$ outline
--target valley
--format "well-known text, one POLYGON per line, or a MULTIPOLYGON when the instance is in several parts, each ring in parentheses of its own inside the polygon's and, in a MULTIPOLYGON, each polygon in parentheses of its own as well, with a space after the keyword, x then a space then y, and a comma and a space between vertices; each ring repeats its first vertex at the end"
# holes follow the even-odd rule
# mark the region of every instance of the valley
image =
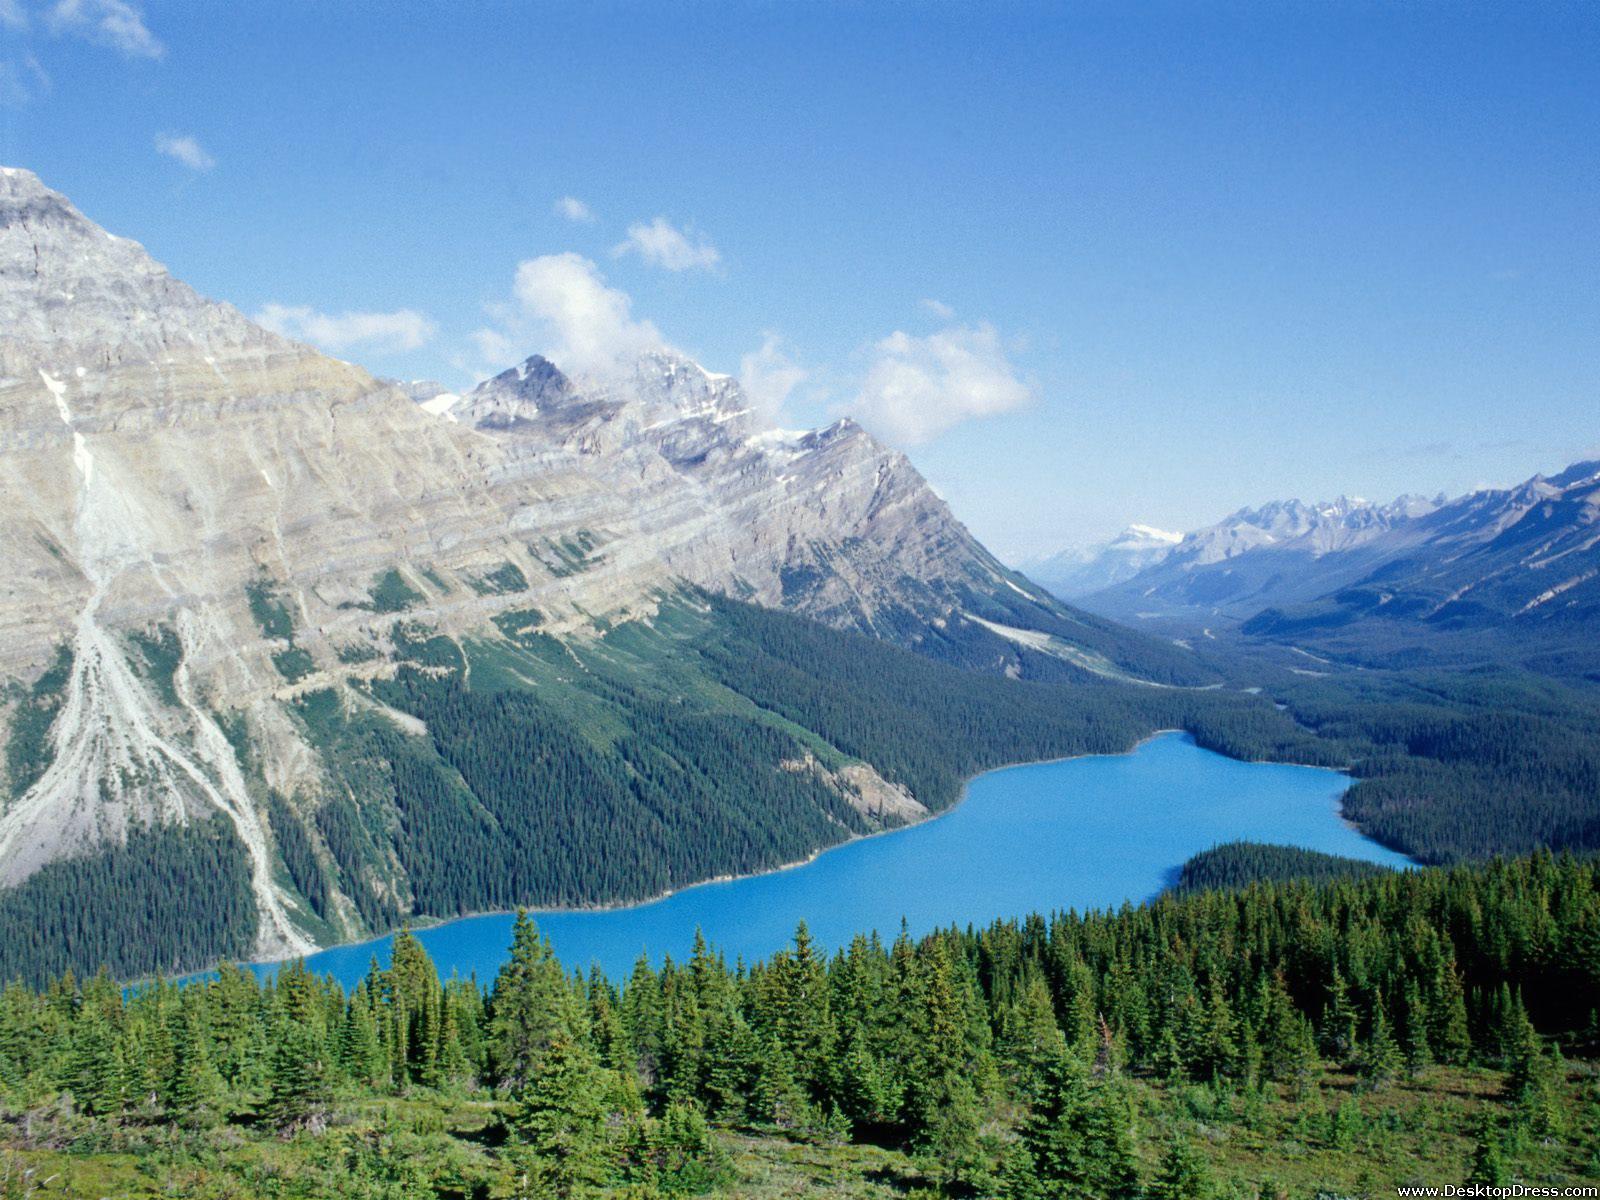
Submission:
POLYGON ((0 0, 0 201, 0 1200, 1367 1200, 1402 1195, 1600 1195, 1600 138, 1600 5, 929 4, 180 3, 149 0, 0 0))
MULTIPOLYGON (((932 821, 836 847, 817 857, 771 873, 698 885, 641 905, 593 911, 537 910, 531 913, 562 963, 586 970, 596 965, 612 978, 625 979, 642 953, 656 966, 667 956, 680 963, 687 959, 698 934, 729 958, 756 961, 782 949, 802 921, 823 953, 843 949, 858 932, 889 938, 901 927, 917 938, 949 925, 981 925, 1019 911, 1102 910, 1153 899, 1166 887, 1179 864, 1192 855, 1240 838, 1296 846, 1399 868, 1409 860, 1361 837, 1339 818, 1338 802, 1349 781, 1325 769, 1242 763, 1199 749, 1180 735, 1162 733, 1122 756, 1097 756, 1000 769, 971 780, 960 803, 932 821)), ((502 964, 513 917, 501 912, 413 931, 443 974, 489 978, 502 964)), ((354 989, 375 955, 386 962, 392 938, 322 951, 305 959, 305 969, 354 989)))

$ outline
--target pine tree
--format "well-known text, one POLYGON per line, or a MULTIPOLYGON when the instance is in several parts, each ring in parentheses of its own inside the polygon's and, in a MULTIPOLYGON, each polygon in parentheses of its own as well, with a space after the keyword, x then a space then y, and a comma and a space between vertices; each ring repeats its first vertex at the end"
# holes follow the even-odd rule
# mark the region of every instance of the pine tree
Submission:
POLYGON ((167 1107, 175 1114, 192 1120, 214 1103, 221 1089, 221 1080, 212 1063, 200 1016, 194 1004, 184 1004, 176 1016, 176 1032, 172 1069, 165 1090, 167 1107))
POLYGON ((489 1054, 497 1077, 504 1086, 517 1087, 538 1072, 546 1055, 557 1041, 572 1043, 586 1035, 587 1016, 548 944, 524 912, 519 912, 514 922, 510 956, 497 975, 489 1018, 489 1054))
POLYGON ((730 1157, 714 1138, 703 1115, 696 1106, 685 1104, 671 1104, 650 1132, 649 1145, 657 1184, 668 1194, 703 1195, 729 1182, 732 1174, 730 1157))
POLYGON ((1466 1062, 1471 1050, 1471 1038, 1464 988, 1453 958, 1441 956, 1436 963, 1428 1003, 1428 1040, 1434 1057, 1441 1063, 1456 1065, 1466 1062))
POLYGON ((374 1015, 374 1003, 367 982, 363 980, 351 995, 340 1023, 338 1046, 338 1060, 344 1073, 360 1086, 373 1087, 389 1079, 389 1066, 374 1015))
POLYGON ((545 1194, 565 1200, 600 1182, 604 1174, 604 1138, 603 1081, 589 1051, 566 1034, 557 1034, 540 1055, 532 1074, 517 1091, 510 1126, 517 1143, 526 1149, 525 1170, 535 1194, 545 1194))
POLYGON ((1067 1042, 1057 1021, 1048 987, 1041 975, 1031 972, 1016 999, 1006 1010, 1002 1018, 999 1052, 1017 1083, 1020 1094, 1026 1098, 1035 1095, 1044 1084, 1051 1069, 1067 1051, 1067 1042))
POLYGON ((69 1073, 69 1085, 75 1102, 86 1111, 99 1116, 111 1116, 120 1112, 126 1100, 126 1071, 116 1031, 100 1003, 92 1002, 84 1004, 73 1027, 69 1073))
POLYGON ((1157 1176, 1145 1193, 1150 1200, 1214 1200, 1217 1190, 1213 1175, 1204 1160, 1198 1156, 1189 1141, 1177 1136, 1169 1145, 1161 1161, 1157 1176))
POLYGON ((1131 1109, 1118 1083, 1091 1084, 1083 1067, 1074 1056, 1066 1056, 1048 1071, 1048 1080, 1020 1130, 1026 1158, 1022 1164, 1022 1178, 1014 1180, 1014 1189, 1038 1200, 1122 1200, 1138 1195, 1138 1177, 1133 1143, 1131 1109))
POLYGON ((1510 1173, 1504 1161, 1501 1140, 1491 1120, 1486 1116, 1480 1121, 1475 1140, 1473 1157, 1468 1177, 1469 1184, 1493 1187, 1505 1187, 1511 1182, 1510 1173))
POLYGON ((1335 966, 1330 977, 1328 1002, 1324 1012, 1320 1035, 1323 1051, 1328 1057, 1341 1064, 1349 1061, 1356 1049, 1358 1042, 1356 1010, 1351 1000, 1348 987, 1339 969, 1335 966))
POLYGON ((1306 1018, 1296 1010, 1281 974, 1276 974, 1269 983, 1263 1000, 1262 1053, 1262 1067, 1268 1077, 1289 1084, 1293 1095, 1302 1096, 1311 1079, 1317 1060, 1315 1036, 1306 1018))
POLYGON ((1559 1133, 1564 1123, 1559 1087, 1562 1071, 1559 1052, 1547 1049, 1523 1011, 1521 1015, 1521 1027, 1506 1030, 1508 1062, 1507 1091, 1513 1103, 1517 1126, 1538 1138, 1547 1138, 1559 1133))
POLYGON ((837 1067, 834 1090, 841 1112, 854 1127, 871 1129, 886 1126, 893 1122, 900 1108, 901 1092, 892 1082, 889 1072, 858 1038, 837 1067))
POLYGON ((279 1131, 287 1134, 300 1130, 319 1131, 324 1125, 326 1108, 331 1098, 328 1066, 323 1042, 315 1030, 302 1021, 290 1019, 281 1024, 272 1056, 270 1088, 265 1109, 266 1117, 279 1131))
POLYGON ((950 1071, 928 1093, 923 1122, 917 1138, 918 1161, 925 1173, 947 1192, 960 1185, 970 1185, 978 1178, 983 1164, 980 1131, 983 1119, 983 1109, 977 1091, 965 1076, 950 1071))
POLYGON ((1408 976, 1403 992, 1405 1018, 1402 1041, 1405 1070, 1410 1077, 1416 1078, 1432 1063, 1432 1054, 1428 1035, 1429 1015, 1421 987, 1415 977, 1408 976))
POLYGON ((801 1124, 807 1115, 808 1106, 802 1089, 798 1084, 792 1059, 784 1045, 774 1036, 769 1039, 761 1056, 750 1105, 753 1118, 760 1122, 788 1128, 801 1124))
POLYGON ((1404 1068, 1404 1058, 1391 1032, 1386 1010, 1381 993, 1375 993, 1373 1003, 1369 1036, 1361 1054, 1360 1073, 1367 1086, 1375 1090, 1386 1086, 1401 1076, 1404 1068))

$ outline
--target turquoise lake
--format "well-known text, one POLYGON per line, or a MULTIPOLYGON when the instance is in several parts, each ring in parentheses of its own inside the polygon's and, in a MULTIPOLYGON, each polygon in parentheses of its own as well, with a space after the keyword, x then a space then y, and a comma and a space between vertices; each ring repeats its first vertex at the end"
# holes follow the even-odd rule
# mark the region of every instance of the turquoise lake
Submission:
MULTIPOLYGON (((1057 910, 1105 908, 1153 897, 1171 882, 1183 860, 1218 843, 1241 838, 1292 845, 1403 867, 1408 859, 1361 836, 1339 817, 1339 801, 1351 781, 1335 771, 1298 766, 1239 762, 1201 749, 1185 734, 1169 733, 1152 738, 1127 755, 1089 757, 1000 769, 974 778, 963 803, 933 821, 832 849, 806 865, 758 876, 701 885, 647 904, 604 911, 534 913, 537 922, 568 969, 598 963, 613 980, 624 980, 638 956, 687 958, 697 926, 731 961, 759 959, 788 944, 799 920, 828 948, 846 944, 855 933, 876 930, 891 940, 904 920, 913 935, 944 927, 1057 910)), ((512 917, 507 913, 458 919, 417 933, 446 979, 454 972, 488 984, 505 956, 512 917)), ((386 963, 390 938, 323 951, 307 958, 308 968, 354 986, 375 954, 386 963)))

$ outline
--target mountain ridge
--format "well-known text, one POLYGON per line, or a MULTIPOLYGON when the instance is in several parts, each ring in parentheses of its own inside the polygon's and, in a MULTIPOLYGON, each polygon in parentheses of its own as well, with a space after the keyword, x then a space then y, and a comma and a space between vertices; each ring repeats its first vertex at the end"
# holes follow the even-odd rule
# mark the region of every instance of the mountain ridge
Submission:
POLYGON ((1403 641, 1408 655, 1432 658, 1428 634, 1437 634, 1442 648, 1457 634, 1475 641, 1483 654, 1495 638, 1569 641, 1573 628, 1600 612, 1600 528, 1600 461, 1585 460, 1507 488, 1480 489, 1456 498, 1404 496, 1384 505, 1346 498, 1314 506, 1292 500, 1239 510, 1215 525, 1193 532, 1142 569, 1096 591, 1075 595, 1077 603, 1109 617, 1187 632, 1237 630, 1247 637, 1312 641, 1361 652, 1361 629, 1374 633, 1367 654, 1386 654, 1403 641))
MULTIPOLYGON (((0 547, 13 569, 0 587, 0 736, 6 751, 0 822, 0 886, 25 884, 45 867, 127 841, 132 830, 216 824, 241 847, 259 920, 250 952, 276 957, 381 925, 414 908, 426 863, 414 842, 423 816, 394 791, 412 770, 436 803, 486 812, 467 780, 479 761, 439 741, 403 700, 455 721, 457 700, 426 681, 484 674, 509 696, 552 687, 589 720, 638 726, 630 742, 577 727, 566 743, 573 768, 623 779, 654 768, 649 738, 667 738, 641 685, 574 676, 580 653, 619 630, 667 620, 696 588, 769 605, 993 674, 1078 680, 1150 670, 1180 678, 1204 673, 1179 650, 1068 608, 995 561, 903 458, 848 421, 799 435, 757 428, 736 383, 672 355, 645 356, 624 380, 568 379, 555 365, 534 357, 462 396, 394 385, 263 329, 174 279, 135 243, 104 232, 29 172, 9 168, 0 179, 0 492, 0 547)), ((771 844, 811 847, 852 833, 854 801, 895 787, 872 767, 815 742, 825 765, 770 793, 789 809, 745 812, 736 819, 771 844)), ((808 735, 691 675, 681 681, 705 711, 688 729, 764 789, 808 735), (748 732, 729 742, 728 719, 748 732)), ((546 709, 511 706, 505 737, 552 719, 546 709)), ((594 837, 583 812, 561 810, 572 838, 594 837)), ((712 772, 693 794, 717 814, 712 772)), ((662 837, 659 816, 627 810, 662 837)), ((687 855, 716 873, 733 861, 687 855)))

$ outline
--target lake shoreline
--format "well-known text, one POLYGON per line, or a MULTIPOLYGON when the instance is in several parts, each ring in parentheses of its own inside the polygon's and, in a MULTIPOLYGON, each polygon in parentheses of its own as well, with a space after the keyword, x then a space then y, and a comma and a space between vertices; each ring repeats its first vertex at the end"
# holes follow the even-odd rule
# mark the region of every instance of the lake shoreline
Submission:
MULTIPOLYGON (((582 905, 505 908, 467 912, 446 917, 424 916, 407 920, 395 928, 357 940, 337 942, 318 947, 312 954, 341 949, 347 950, 386 942, 402 931, 430 931, 469 920, 513 915, 522 910, 537 922, 540 917, 611 913, 649 908, 688 893, 776 875, 815 864, 828 854, 877 839, 923 828, 957 812, 968 801, 973 783, 978 779, 1017 770, 1068 763, 1088 759, 1130 758, 1150 743, 1175 735, 1202 749, 1189 731, 1175 727, 1150 731, 1122 751, 1074 754, 1006 763, 976 772, 964 780, 958 798, 945 808, 903 825, 852 836, 820 848, 801 858, 758 871, 724 874, 665 890, 647 898, 582 905)), ((1261 765, 1279 765, 1326 771, 1349 778, 1343 771, 1318 764, 1279 763, 1274 760, 1235 759, 1210 750, 1234 762, 1261 765)), ((308 954, 253 960, 240 964, 252 968, 269 968, 307 959, 308 954)), ((1349 827, 1361 832, 1343 817, 1341 808, 1335 815, 1349 827)))

